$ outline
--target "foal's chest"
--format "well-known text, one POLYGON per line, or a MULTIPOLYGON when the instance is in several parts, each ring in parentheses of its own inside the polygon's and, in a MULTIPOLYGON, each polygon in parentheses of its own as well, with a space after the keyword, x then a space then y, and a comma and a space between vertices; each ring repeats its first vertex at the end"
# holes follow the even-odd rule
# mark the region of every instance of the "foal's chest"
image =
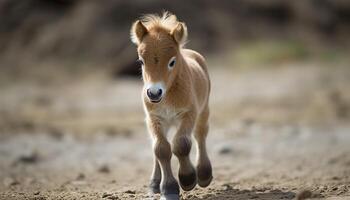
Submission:
POLYGON ((182 114, 186 112, 186 109, 175 109, 171 107, 165 106, 163 107, 159 107, 159 108, 155 110, 155 114, 162 118, 165 121, 169 124, 173 125, 177 123, 180 119, 182 114))

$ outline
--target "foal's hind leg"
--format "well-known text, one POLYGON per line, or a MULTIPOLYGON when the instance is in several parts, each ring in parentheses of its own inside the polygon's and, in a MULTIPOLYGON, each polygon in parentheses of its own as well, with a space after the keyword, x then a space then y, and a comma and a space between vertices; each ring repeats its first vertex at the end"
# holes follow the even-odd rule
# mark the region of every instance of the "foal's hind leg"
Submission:
POLYGON ((196 178, 196 173, 195 169, 192 164, 189 156, 191 148, 191 133, 193 129, 195 120, 195 113, 190 112, 183 115, 180 125, 177 132, 174 137, 173 142, 173 152, 177 157, 179 161, 179 181, 181 186, 183 190, 188 191, 193 189, 197 183, 196 178))
POLYGON ((197 160, 197 174, 198 182, 199 186, 204 187, 208 186, 210 183, 212 179, 212 168, 206 149, 206 138, 208 133, 209 125, 208 127, 209 110, 208 106, 207 106, 198 117, 195 128, 195 135, 194 135, 197 142, 197 153, 198 151, 197 160))

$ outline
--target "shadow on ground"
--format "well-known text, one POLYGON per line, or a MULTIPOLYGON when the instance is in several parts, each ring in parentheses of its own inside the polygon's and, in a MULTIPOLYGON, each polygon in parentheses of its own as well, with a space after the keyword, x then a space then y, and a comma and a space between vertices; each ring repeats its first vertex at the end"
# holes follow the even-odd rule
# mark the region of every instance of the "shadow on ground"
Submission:
POLYGON ((279 199, 294 199, 296 195, 294 192, 285 191, 279 190, 261 191, 253 190, 245 190, 234 189, 230 189, 226 190, 212 191, 214 192, 200 197, 196 196, 191 197, 193 198, 187 198, 193 200, 198 200, 202 199, 211 200, 236 199, 234 200, 247 199, 258 199, 262 200, 279 199))

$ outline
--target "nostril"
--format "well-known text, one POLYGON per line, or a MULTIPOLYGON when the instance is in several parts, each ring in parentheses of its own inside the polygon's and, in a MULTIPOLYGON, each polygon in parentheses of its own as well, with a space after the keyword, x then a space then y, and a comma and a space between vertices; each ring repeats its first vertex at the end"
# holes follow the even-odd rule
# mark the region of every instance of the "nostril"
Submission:
POLYGON ((158 97, 162 95, 162 89, 159 89, 158 92, 157 97, 158 95, 158 97))
POLYGON ((152 93, 151 93, 150 89, 147 89, 147 96, 151 98, 152 97, 152 93))

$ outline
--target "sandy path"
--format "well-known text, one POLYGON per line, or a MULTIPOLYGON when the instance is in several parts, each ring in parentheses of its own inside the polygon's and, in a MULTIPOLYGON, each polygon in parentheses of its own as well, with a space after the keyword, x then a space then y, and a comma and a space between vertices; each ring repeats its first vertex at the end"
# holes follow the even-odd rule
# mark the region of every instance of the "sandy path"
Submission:
MULTIPOLYGON (((340 74, 347 77, 348 71, 324 71, 311 67, 306 69, 294 68, 257 72, 224 73, 219 70, 213 72, 212 123, 209 139, 209 154, 213 164, 214 180, 210 187, 204 189, 197 187, 193 191, 182 193, 183 199, 293 199, 299 195, 311 196, 315 198, 350 199, 350 128, 347 118, 339 118, 337 111, 338 106, 327 97, 335 90, 341 93, 341 102, 346 102, 349 94, 344 92, 347 84, 340 74), (326 86, 319 86, 324 79, 330 80, 326 86)), ((57 87, 54 92, 49 88, 40 88, 32 92, 20 86, 3 89, 6 98, 1 99, 2 111, 2 133, 0 137, 0 199, 138 199, 151 198, 147 194, 147 185, 152 163, 150 143, 143 124, 143 116, 138 91, 141 86, 138 81, 122 80, 115 82, 90 82, 77 84, 68 89, 57 87), (36 106, 35 102, 43 95, 48 98, 50 103, 36 106), (18 92, 20 87, 26 94, 18 92), (130 98, 120 98, 121 94, 130 98), (21 127, 12 130, 11 126, 21 127)), ((178 167, 174 158, 174 171, 178 167)))

